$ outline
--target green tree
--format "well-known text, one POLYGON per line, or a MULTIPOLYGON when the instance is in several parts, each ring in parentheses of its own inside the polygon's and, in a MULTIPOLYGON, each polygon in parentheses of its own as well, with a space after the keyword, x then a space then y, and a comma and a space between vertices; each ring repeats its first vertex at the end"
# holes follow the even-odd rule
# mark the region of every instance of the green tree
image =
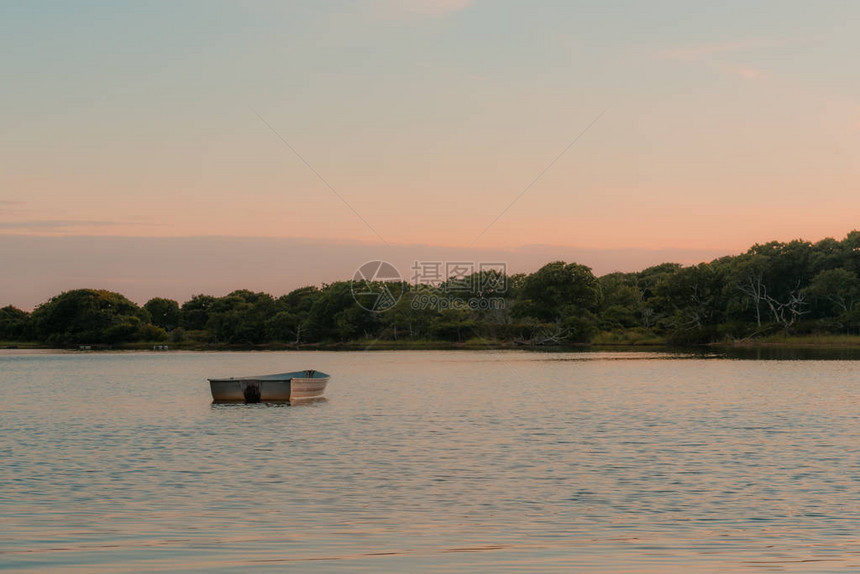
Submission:
POLYGON ((152 324, 163 329, 168 332, 179 326, 180 316, 180 309, 178 303, 174 300, 157 297, 151 299, 144 304, 144 308, 150 313, 152 324))
POLYGON ((531 316, 546 322, 552 322, 558 319, 580 315, 584 312, 593 312, 597 310, 602 298, 599 283, 589 268, 580 264, 558 261, 546 265, 525 279, 519 293, 520 297, 517 303, 520 316, 531 316))
POLYGON ((462 342, 469 338, 476 326, 476 322, 468 309, 443 309, 431 323, 430 329, 433 336, 439 339, 458 342, 462 342))
POLYGON ((277 299, 276 304, 278 310, 287 310, 300 313, 309 311, 315 299, 320 296, 320 289, 315 286, 307 286, 296 289, 285 295, 277 299))
POLYGON ((273 315, 276 307, 274 299, 269 294, 253 292, 248 290, 237 290, 224 297, 216 299, 208 309, 208 320, 205 327, 214 337, 217 342, 246 345, 251 344, 259 344, 266 341, 266 323, 273 315))
POLYGON ((814 277, 807 290, 811 295, 828 303, 830 315, 840 315, 852 311, 858 298, 860 298, 860 281, 855 273, 842 268, 824 270, 814 277))
POLYGON ((275 300, 275 314, 265 322, 267 335, 270 340, 300 343, 304 338, 303 330, 314 301, 320 296, 320 290, 315 285, 297 289, 275 300))
POLYGON ((713 340, 717 332, 716 326, 724 317, 725 301, 726 271, 724 267, 713 264, 704 263, 694 266, 680 269, 674 273, 664 276, 654 289, 653 303, 664 318, 661 321, 663 329, 667 331, 672 341, 679 343, 700 343, 713 340))
POLYGON ((199 331, 204 329, 209 319, 209 311, 217 299, 209 295, 199 294, 193 296, 191 299, 183 304, 180 311, 180 326, 187 331, 199 331))
POLYGON ((641 323, 641 311, 643 306, 642 293, 638 287, 636 274, 630 273, 612 273, 599 278, 601 290, 603 297, 599 315, 600 327, 605 330, 616 330, 635 327, 641 323))
POLYGON ((379 314, 378 319, 382 330, 379 336, 394 340, 407 339, 412 340, 429 338, 432 321, 438 316, 438 310, 431 304, 432 298, 439 299, 444 296, 438 289, 424 285, 411 287, 407 286, 398 302, 391 309, 379 314))
POLYGON ((62 293, 36 308, 32 314, 32 323, 35 335, 41 341, 57 345, 80 344, 112 344, 138 340, 142 327, 149 323, 150 317, 148 312, 118 293, 103 290, 79 289, 62 293))
POLYGON ((0 309, 0 340, 16 341, 24 339, 28 326, 29 314, 22 310, 10 305, 0 309))
POLYGON ((787 331, 804 315, 808 313, 808 305, 806 288, 813 277, 813 250, 810 242, 795 240, 787 243, 773 242, 762 245, 754 245, 746 254, 762 259, 762 286, 764 290, 763 301, 770 319, 787 331))
POLYGON ((315 341, 336 340, 343 341, 352 336, 361 336, 368 337, 373 336, 378 325, 378 319, 377 314, 361 308, 352 295, 352 281, 341 281, 324 286, 319 296, 314 300, 308 315, 305 327, 309 341, 315 341))
POLYGON ((848 270, 860 275, 860 231, 856 230, 849 233, 841 242, 843 257, 841 266, 848 270))

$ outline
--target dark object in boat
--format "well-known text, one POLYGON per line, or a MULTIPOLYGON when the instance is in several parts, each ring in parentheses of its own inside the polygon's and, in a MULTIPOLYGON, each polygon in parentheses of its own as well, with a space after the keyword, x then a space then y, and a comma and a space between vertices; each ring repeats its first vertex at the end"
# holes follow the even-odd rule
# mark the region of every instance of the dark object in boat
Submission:
POLYGON ((261 402, 261 393, 259 383, 253 382, 248 384, 247 384, 243 390, 244 397, 246 403, 257 403, 261 402))

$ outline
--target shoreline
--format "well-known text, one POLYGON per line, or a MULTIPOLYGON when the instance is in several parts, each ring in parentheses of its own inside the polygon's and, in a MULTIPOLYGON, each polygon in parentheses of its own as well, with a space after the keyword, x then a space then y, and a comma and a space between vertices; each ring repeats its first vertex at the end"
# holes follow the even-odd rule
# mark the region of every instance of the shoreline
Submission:
POLYGON ((359 340, 337 343, 241 345, 188 342, 179 343, 145 342, 117 345, 103 345, 95 344, 66 347, 55 347, 34 342, 0 342, 0 351, 12 351, 32 353, 59 352, 146 351, 159 353, 181 351, 306 351, 439 350, 518 350, 556 352, 616 351, 620 352, 666 350, 676 350, 701 351, 705 350, 796 349, 860 349, 860 335, 782 335, 750 340, 736 340, 715 342, 699 345, 672 345, 663 341, 609 343, 604 341, 588 344, 552 345, 530 345, 510 341, 470 340, 462 342, 424 341, 359 340))

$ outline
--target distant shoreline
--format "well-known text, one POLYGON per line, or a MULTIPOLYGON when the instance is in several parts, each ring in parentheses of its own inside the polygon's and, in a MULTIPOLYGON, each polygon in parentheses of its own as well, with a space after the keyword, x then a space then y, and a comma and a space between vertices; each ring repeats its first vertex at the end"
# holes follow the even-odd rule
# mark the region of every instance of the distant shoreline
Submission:
POLYGON ((124 351, 144 351, 161 352, 184 351, 314 351, 417 350, 522 350, 545 351, 610 351, 697 350, 711 349, 716 350, 747 349, 860 349, 860 335, 775 335, 758 339, 723 341, 700 345, 671 345, 664 341, 609 343, 557 345, 540 345, 518 344, 508 341, 484 341, 472 340, 464 342, 424 341, 359 340, 340 343, 274 344, 253 345, 211 344, 189 342, 166 345, 162 342, 142 342, 112 345, 87 345, 55 347, 34 342, 0 342, 0 350, 26 351, 34 354, 54 351, 75 352, 124 351), (164 345, 167 349, 156 349, 164 345))
POLYGON ((860 335, 777 335, 759 339, 709 343, 708 347, 723 348, 794 348, 798 349, 807 348, 860 348, 860 335))

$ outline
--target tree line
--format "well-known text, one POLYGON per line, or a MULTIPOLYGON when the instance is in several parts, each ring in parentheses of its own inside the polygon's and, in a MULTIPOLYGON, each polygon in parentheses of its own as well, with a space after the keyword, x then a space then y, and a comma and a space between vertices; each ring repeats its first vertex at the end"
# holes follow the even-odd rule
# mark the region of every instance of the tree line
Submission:
POLYGON ((744 253, 690 266, 667 262, 636 272, 595 276, 589 267, 575 263, 550 262, 532 274, 492 275, 485 272, 449 280, 438 285, 370 284, 358 286, 350 280, 300 288, 280 297, 242 289, 221 297, 199 294, 184 303, 157 297, 140 306, 119 293, 94 289, 78 289, 59 294, 28 313, 10 305, 0 309, 0 341, 34 341, 56 347, 79 345, 119 345, 136 342, 164 342, 246 346, 273 344, 307 345, 352 342, 362 340, 464 342, 468 340, 527 345, 558 345, 592 343, 663 343, 683 345, 749 339, 772 334, 860 334, 860 231, 853 231, 840 241, 830 238, 814 243, 801 240, 756 244, 744 253), (376 298, 381 289, 388 294, 388 304, 374 313, 362 298, 376 298), (450 305, 452 298, 477 304, 450 305))

